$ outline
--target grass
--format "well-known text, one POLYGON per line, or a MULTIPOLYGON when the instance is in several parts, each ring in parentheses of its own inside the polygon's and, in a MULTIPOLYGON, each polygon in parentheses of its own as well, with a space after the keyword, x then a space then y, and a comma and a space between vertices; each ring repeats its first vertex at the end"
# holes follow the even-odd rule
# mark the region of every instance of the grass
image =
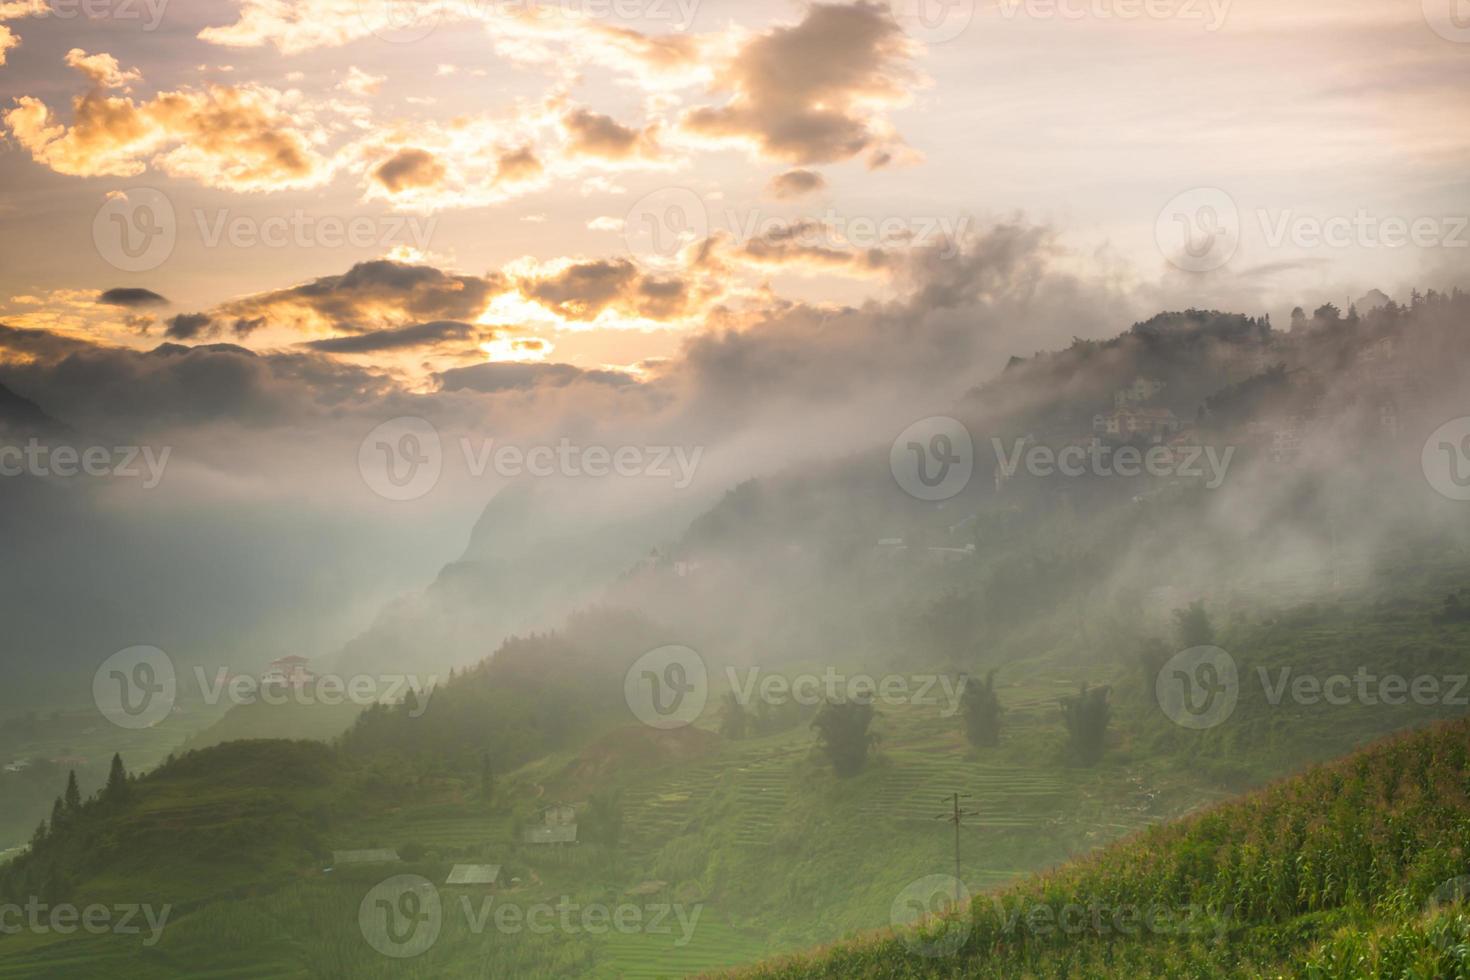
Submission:
MULTIPOLYGON (((138 784, 138 799, 81 857, 72 901, 171 903, 176 910, 162 941, 144 949, 135 937, 0 936, 0 976, 459 976, 652 977, 760 963, 763 959, 836 942, 822 955, 754 967, 757 976, 983 974, 995 953, 994 923, 977 916, 964 954, 947 960, 910 956, 900 940, 866 935, 890 922, 895 899, 912 881, 954 871, 953 830, 941 817, 953 792, 966 793, 960 873, 973 893, 1073 896, 1100 892, 1125 871, 1089 854, 1125 838, 1136 842, 1104 854, 1127 854, 1130 873, 1155 880, 1154 895, 1224 901, 1200 885, 1221 875, 1218 855, 1251 821, 1212 832, 1210 848, 1177 837, 1210 825, 1204 816, 1189 816, 1250 782, 1343 753, 1373 737, 1461 711, 1444 709, 1273 705, 1248 686, 1230 723, 1206 732, 1182 731, 1163 719, 1125 656, 1094 655, 1059 645, 1029 660, 1012 663, 999 676, 1006 723, 999 748, 974 751, 956 719, 934 707, 882 707, 873 729, 881 736, 866 772, 838 781, 813 752, 806 727, 731 743, 708 730, 649 754, 647 732, 611 732, 498 776, 493 803, 480 799, 477 771, 457 771, 440 760, 360 761, 318 745, 315 750, 282 747, 299 743, 233 742, 182 759, 138 784), (385 958, 366 943, 357 922, 364 896, 379 880, 402 872, 441 883, 458 860, 500 864, 523 881, 497 898, 523 904, 661 902, 701 908, 698 926, 687 945, 672 946, 667 935, 475 932, 457 914, 424 955, 407 961, 385 958), (624 822, 618 846, 535 847, 518 840, 517 827, 547 800, 586 801, 594 793, 620 792, 624 822), (1055 699, 1084 679, 1116 688, 1112 730, 1102 763, 1095 770, 1070 767, 1055 699), (332 850, 412 845, 422 855, 411 863, 325 870, 332 850), (1190 854, 1191 864, 1158 865, 1159 854, 1190 854)), ((1425 884, 1386 877, 1373 893, 1346 893, 1317 872, 1266 862, 1254 866, 1255 883, 1308 882, 1306 908, 1252 909, 1217 949, 1209 937, 1082 937, 1076 943, 1028 942, 991 975, 1237 975, 1318 969, 1321 977, 1352 975, 1341 971, 1348 959, 1394 964, 1430 948, 1455 927, 1382 908, 1393 901, 1413 906, 1411 891, 1425 884)), ((1374 669, 1410 664, 1426 672, 1462 672, 1465 626, 1428 626, 1429 603, 1367 601, 1237 617, 1221 626, 1219 642, 1237 656, 1245 680, 1257 666, 1329 672, 1363 663, 1374 669)), ((1293 798, 1270 812, 1299 810, 1306 822, 1294 838, 1291 826, 1257 820, 1260 847, 1292 841, 1295 855, 1313 854, 1312 802, 1325 792, 1293 798)))
POLYGON ((872 935, 819 953, 778 960, 736 974, 750 980, 792 980, 821 977, 1309 976, 1314 977, 1460 977, 1470 975, 1470 921, 1455 903, 1437 907, 1432 898, 1470 868, 1470 721, 1461 720, 1392 740, 1164 827, 1158 827, 1099 853, 974 901, 961 913, 942 914, 908 931, 872 935))

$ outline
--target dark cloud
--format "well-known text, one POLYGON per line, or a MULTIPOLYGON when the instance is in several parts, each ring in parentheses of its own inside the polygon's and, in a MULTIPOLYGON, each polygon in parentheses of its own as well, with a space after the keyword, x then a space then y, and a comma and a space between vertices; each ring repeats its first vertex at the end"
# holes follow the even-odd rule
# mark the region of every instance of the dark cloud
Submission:
POLYGON ((218 312, 252 323, 260 319, 297 325, 323 321, 337 332, 358 333, 421 322, 445 320, 472 321, 482 312, 491 297, 505 286, 503 277, 450 274, 429 266, 404 264, 386 260, 376 260, 355 264, 347 273, 323 277, 289 288, 259 294, 223 305, 218 312))
POLYGON ((804 169, 794 169, 775 176, 768 184, 768 192, 772 197, 782 200, 798 198, 820 191, 827 187, 826 181, 820 173, 804 169))
POLYGON ((566 318, 581 321, 593 320, 606 309, 654 319, 668 319, 681 315, 691 304, 690 286, 679 278, 648 276, 628 259, 604 259, 573 264, 556 273, 539 278, 527 278, 518 284, 522 292, 566 318))
POLYGON ((569 137, 568 149, 573 155, 588 156, 617 161, 640 157, 651 158, 657 155, 658 150, 655 127, 639 130, 619 123, 609 116, 596 113, 583 106, 567 111, 562 120, 569 137))
POLYGON ((0 325, 0 351, 26 353, 35 359, 19 361, 0 360, 0 382, 26 392, 42 404, 64 406, 67 420, 94 430, 203 424, 220 419, 251 426, 304 425, 353 404, 367 408, 398 392, 389 378, 369 369, 353 367, 315 353, 259 354, 233 344, 186 345, 167 342, 147 351, 102 346, 38 330, 18 330, 0 325))
POLYGON ((495 182, 521 183, 530 181, 541 176, 544 167, 531 146, 526 146, 502 153, 498 158, 495 182))
POLYGON ((483 329, 472 324, 456 321, 435 321, 406 327, 308 342, 301 346, 320 352, 351 354, 406 349, 432 345, 452 340, 467 340, 478 336, 483 329))
POLYGON ((165 297, 149 289, 138 287, 116 287, 104 291, 98 298, 98 303, 128 308, 167 305, 168 301, 165 297))
POLYGON ((191 340, 211 329, 214 320, 207 314, 201 313, 193 314, 179 314, 168 321, 165 335, 171 339, 180 340, 191 340))
POLYGON ((445 177, 445 166, 429 152, 418 148, 404 148, 375 169, 373 177, 390 192, 395 194, 403 190, 437 186, 445 177))
POLYGON ((716 87, 734 93, 726 106, 697 108, 684 115, 683 126, 697 134, 753 140, 765 155, 798 164, 825 163, 849 159, 865 151, 876 151, 892 139, 877 114, 881 106, 899 104, 917 80, 911 65, 912 45, 884 3, 862 2, 849 5, 814 4, 802 22, 759 35, 740 50, 718 79, 716 87))
POLYGON ((625 373, 605 370, 584 370, 568 364, 550 364, 507 362, 494 362, 447 370, 435 376, 443 391, 470 390, 487 393, 509 390, 524 390, 543 386, 562 387, 577 382, 616 386, 636 384, 635 380, 625 373))

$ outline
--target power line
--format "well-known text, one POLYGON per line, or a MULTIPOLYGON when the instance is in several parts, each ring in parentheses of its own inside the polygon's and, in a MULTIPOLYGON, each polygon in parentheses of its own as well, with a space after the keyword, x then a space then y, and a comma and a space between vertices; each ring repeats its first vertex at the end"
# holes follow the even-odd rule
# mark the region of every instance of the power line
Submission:
POLYGON ((967 816, 980 816, 979 810, 962 810, 960 806, 960 798, 971 798, 971 794, 963 794, 956 792, 951 794, 952 813, 938 815, 933 819, 940 819, 948 821, 954 826, 955 840, 955 907, 958 909, 962 903, 961 891, 962 887, 960 844, 960 830, 963 818, 967 816))

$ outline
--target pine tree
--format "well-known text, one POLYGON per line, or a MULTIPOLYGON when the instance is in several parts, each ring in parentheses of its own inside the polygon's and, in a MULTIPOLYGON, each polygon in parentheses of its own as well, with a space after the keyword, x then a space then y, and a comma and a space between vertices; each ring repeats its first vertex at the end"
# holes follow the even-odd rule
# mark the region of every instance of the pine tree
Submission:
POLYGON ((71 770, 69 776, 64 798, 66 813, 70 816, 78 814, 81 810, 82 802, 75 770, 71 770))
POLYGON ((102 795, 105 802, 112 806, 120 806, 125 804, 130 800, 131 790, 127 772, 119 754, 115 754, 112 761, 108 779, 102 795))
POLYGON ((998 744, 1000 735, 1002 709, 995 690, 995 678, 996 672, 993 668, 982 682, 976 682, 973 678, 965 677, 961 703, 966 734, 969 741, 974 747, 990 747, 998 744))

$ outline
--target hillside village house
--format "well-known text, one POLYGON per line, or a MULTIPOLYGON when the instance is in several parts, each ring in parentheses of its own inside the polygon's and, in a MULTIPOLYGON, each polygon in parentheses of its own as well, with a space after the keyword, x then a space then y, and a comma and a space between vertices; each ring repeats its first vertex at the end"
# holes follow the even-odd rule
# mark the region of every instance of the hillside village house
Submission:
POLYGON ((310 660, 303 657, 292 655, 272 661, 261 678, 262 684, 288 686, 303 686, 315 680, 316 675, 306 667, 310 660))
POLYGON ((1120 408, 1109 414, 1100 413, 1094 416, 1093 425, 1094 433, 1125 439, 1140 435, 1160 440, 1184 428, 1185 422, 1167 408, 1120 408))
POLYGON ((1115 392, 1114 397, 1115 407, 1120 408, 1130 404, 1138 404, 1148 401, 1163 390, 1166 386, 1165 382, 1154 379, 1139 377, 1130 385, 1115 392))
POLYGON ((576 810, 574 805, 565 803, 554 803, 542 809, 540 813, 543 819, 543 825, 528 828, 525 832, 525 840, 532 844, 577 843, 577 835, 576 810))

